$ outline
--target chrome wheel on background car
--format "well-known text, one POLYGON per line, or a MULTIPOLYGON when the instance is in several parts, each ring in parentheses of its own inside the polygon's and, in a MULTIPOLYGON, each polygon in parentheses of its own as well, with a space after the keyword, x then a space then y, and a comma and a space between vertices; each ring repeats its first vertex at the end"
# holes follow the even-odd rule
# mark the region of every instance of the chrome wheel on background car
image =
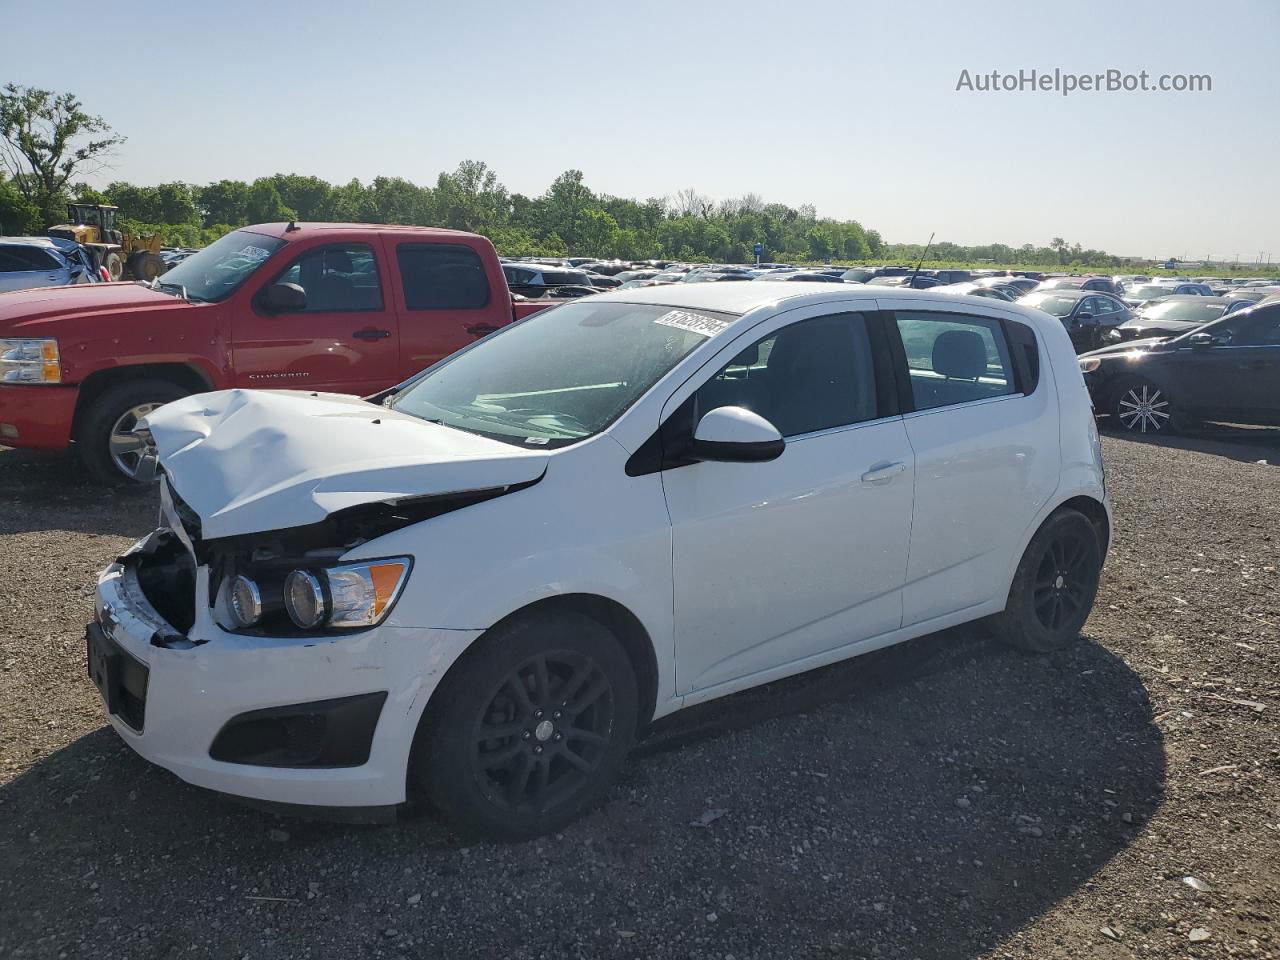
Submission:
POLYGON ((1171 405, 1167 395, 1158 387, 1147 381, 1138 381, 1122 387, 1116 400, 1114 412, 1121 425, 1128 431, 1144 433, 1160 432, 1169 425, 1172 415, 1171 405))
POLYGON ((511 810, 539 813, 567 800, 589 783, 604 759, 613 727, 613 689, 606 674, 592 658, 566 650, 539 654, 517 667, 503 680, 472 730, 472 772, 481 788, 495 803, 511 810))
POLYGON ((145 443, 134 431, 140 421, 148 414, 163 405, 158 402, 149 402, 136 405, 123 413, 112 426, 109 441, 111 460, 122 476, 129 479, 138 479, 138 472, 145 455, 145 443))

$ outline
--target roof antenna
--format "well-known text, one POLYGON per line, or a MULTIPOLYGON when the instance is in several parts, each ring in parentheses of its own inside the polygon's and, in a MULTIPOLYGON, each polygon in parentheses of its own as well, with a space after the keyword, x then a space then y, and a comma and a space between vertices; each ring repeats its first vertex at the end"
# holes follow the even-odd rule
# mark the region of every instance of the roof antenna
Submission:
POLYGON ((291 232, 296 231, 300 229, 294 220, 290 220, 286 228, 286 232, 291 232))
POLYGON ((915 289, 914 284, 922 263, 931 247, 935 233, 932 231, 928 243, 915 268, 908 283, 908 288, 915 289))

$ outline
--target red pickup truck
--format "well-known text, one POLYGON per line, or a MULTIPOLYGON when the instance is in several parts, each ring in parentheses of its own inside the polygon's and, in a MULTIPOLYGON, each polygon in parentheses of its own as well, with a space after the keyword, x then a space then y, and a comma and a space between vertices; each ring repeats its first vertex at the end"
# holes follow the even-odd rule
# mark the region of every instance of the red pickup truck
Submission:
POLYGON ((231 387, 292 388, 366 395, 391 386, 499 327, 550 305, 513 299, 492 244, 482 236, 443 229, 357 224, 275 223, 234 230, 151 283, 89 284, 0 294, 0 446, 53 449, 76 445, 90 473, 104 481, 131 479, 138 467, 140 445, 131 430, 154 407, 188 394, 231 387))

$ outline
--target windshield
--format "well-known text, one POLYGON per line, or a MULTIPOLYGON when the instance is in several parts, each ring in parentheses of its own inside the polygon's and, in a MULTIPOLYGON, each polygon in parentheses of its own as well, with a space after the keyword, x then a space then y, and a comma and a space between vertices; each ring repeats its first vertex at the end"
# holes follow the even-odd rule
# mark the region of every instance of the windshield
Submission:
POLYGON ((1150 305, 1140 312, 1143 320, 1159 319, 1200 323, 1206 323, 1221 316, 1226 308, 1224 304, 1184 301, 1162 301, 1150 305))
POLYGON ((559 447, 593 436, 613 422, 678 362, 735 319, 734 315, 676 309, 669 306, 585 300, 542 311, 452 359, 393 400, 395 410, 520 446, 559 447))
POLYGON ((1020 298, 1019 303, 1042 310, 1056 317, 1063 317, 1069 315, 1077 302, 1077 298, 1058 296, 1051 294, 1031 294, 1020 298))
POLYGON ((841 279, 847 281, 864 283, 874 275, 872 270, 858 268, 854 268, 847 271, 841 275, 841 279))
POLYGON ((1128 296, 1134 299, 1151 299, 1159 297, 1168 296, 1173 294, 1173 288, 1170 286, 1152 285, 1136 286, 1127 292, 1128 296))
POLYGON ((179 285, 185 289, 188 299, 201 302, 218 302, 229 296, 276 251, 285 244, 283 240, 244 230, 238 230, 225 235, 212 244, 183 260, 163 275, 162 284, 168 286, 179 285))

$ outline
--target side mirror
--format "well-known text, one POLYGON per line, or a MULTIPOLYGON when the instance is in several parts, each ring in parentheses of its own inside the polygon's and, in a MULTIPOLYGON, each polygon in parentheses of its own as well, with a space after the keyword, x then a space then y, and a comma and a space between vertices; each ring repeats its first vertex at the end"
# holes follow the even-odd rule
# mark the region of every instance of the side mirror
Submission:
POLYGON ((1213 346, 1217 340, 1212 334, 1200 332, 1192 334, 1189 338, 1189 342, 1192 348, 1196 350, 1204 350, 1213 346))
POLYGON ((1076 315, 1076 321, 1082 324, 1093 320, 1093 315, 1088 312, 1081 312, 1076 315))
POLYGON ((785 442, 776 427, 764 418, 743 407, 725 406, 708 411, 697 424, 690 453, 694 459, 704 461, 735 462, 760 462, 774 460, 781 455, 785 447, 785 442))
POLYGON ((304 288, 296 283, 276 283, 267 288, 263 300, 263 305, 271 313, 285 312, 293 312, 305 310, 307 303, 307 296, 304 288))

